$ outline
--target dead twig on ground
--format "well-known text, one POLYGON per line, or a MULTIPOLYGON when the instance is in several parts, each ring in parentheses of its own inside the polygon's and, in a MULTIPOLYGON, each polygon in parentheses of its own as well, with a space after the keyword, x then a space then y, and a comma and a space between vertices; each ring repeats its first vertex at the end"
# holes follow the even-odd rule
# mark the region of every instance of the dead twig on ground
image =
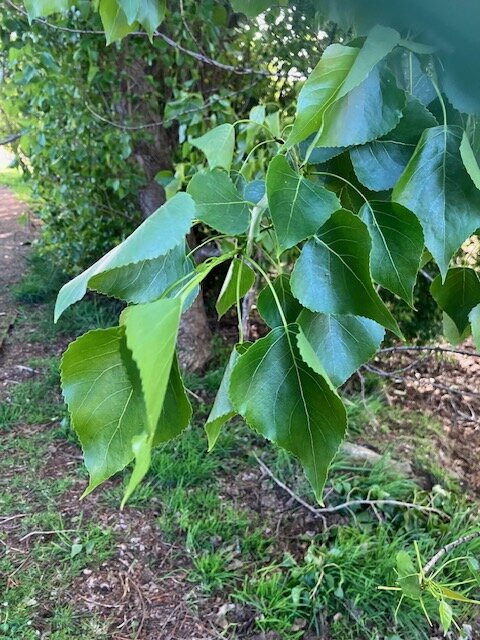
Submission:
POLYGON ((343 510, 348 510, 355 506, 368 506, 375 510, 375 506, 388 505, 401 507, 434 513, 445 519, 449 519, 448 515, 437 508, 393 499, 376 499, 378 500, 366 499, 350 500, 334 506, 328 506, 319 508, 315 507, 304 500, 299 496, 289 487, 273 474, 267 465, 255 454, 252 454, 262 469, 275 483, 292 497, 297 502, 309 511, 316 517, 320 517, 343 510))
POLYGON ((427 562, 423 568, 423 572, 426 576, 438 562, 441 558, 449 552, 461 545, 480 537, 480 530, 466 535, 461 537, 454 541, 446 545, 442 548, 427 562))

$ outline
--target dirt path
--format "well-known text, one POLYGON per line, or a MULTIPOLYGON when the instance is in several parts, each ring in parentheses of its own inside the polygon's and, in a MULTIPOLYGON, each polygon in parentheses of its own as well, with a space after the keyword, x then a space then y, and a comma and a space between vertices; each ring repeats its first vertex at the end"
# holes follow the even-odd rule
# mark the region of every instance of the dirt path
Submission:
POLYGON ((26 210, 26 205, 18 200, 10 190, 0 186, 0 350, 7 334, 17 314, 9 292, 10 286, 20 280, 24 268, 25 258, 28 251, 28 246, 33 238, 33 228, 19 225, 18 218, 26 210))

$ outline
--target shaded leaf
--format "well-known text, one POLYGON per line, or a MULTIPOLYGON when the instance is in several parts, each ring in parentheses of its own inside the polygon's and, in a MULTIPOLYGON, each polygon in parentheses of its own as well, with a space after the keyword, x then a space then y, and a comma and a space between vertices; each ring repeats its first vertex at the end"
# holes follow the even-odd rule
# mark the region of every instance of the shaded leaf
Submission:
POLYGON ((230 265, 224 282, 216 303, 216 308, 219 318, 223 316, 231 307, 251 289, 255 281, 255 272, 249 266, 239 259, 234 259, 230 265))
MULTIPOLYGON (((168 297, 172 297, 190 280, 186 276, 193 276, 195 267, 193 261, 185 255, 185 246, 179 244, 164 255, 152 260, 145 260, 123 267, 115 268, 91 277, 89 281, 89 288, 102 293, 133 303, 148 303, 157 299, 176 282, 180 281, 178 285, 169 290, 168 297)), ((193 302, 198 291, 194 291, 189 303, 193 302)))
POLYGON ((315 313, 308 310, 303 310, 298 317, 298 323, 326 373, 336 388, 343 384, 359 367, 370 359, 377 351, 384 337, 384 329, 377 323, 370 319, 351 315, 339 315, 315 313))
POLYGON ((452 319, 456 326, 459 333, 462 334, 469 324, 469 315, 473 308, 480 303, 480 279, 479 275, 475 270, 470 268, 457 267, 448 270, 445 280, 442 284, 441 276, 437 276, 432 283, 430 289, 432 295, 440 308, 452 319))
POLYGON ((100 0, 99 7, 99 11, 105 33, 106 43, 108 45, 117 40, 120 40, 130 33, 131 31, 135 30, 137 26, 136 22, 129 23, 125 14, 121 7, 117 4, 116 0, 100 0))
POLYGON ((317 235, 306 243, 292 273, 291 284, 292 292, 302 305, 310 310, 329 314, 356 315, 370 318, 401 336, 398 325, 375 290, 371 277, 369 261, 371 242, 366 225, 349 211, 341 210, 333 214, 317 235))
MULTIPOLYGON (((285 274, 281 274, 273 281, 272 285, 276 293, 287 323, 294 323, 302 309, 302 307, 298 301, 292 294, 290 287, 290 276, 285 274)), ((269 285, 266 285, 260 293, 257 300, 257 308, 259 313, 270 328, 273 328, 284 325, 276 301, 269 285)))
POLYGON ((396 558, 397 572, 398 576, 397 580, 402 590, 403 595, 412 599, 416 600, 420 599, 421 595, 420 577, 414 566, 409 554, 403 550, 398 552, 396 558))
MULTIPOLYGON (((85 295, 91 279, 95 276, 120 267, 129 267, 129 274, 131 265, 147 260, 151 260, 164 256, 172 249, 180 244, 184 246, 185 235, 189 230, 195 214, 195 208, 193 200, 188 194, 178 193, 170 200, 149 217, 123 242, 108 253, 84 272, 63 286, 58 295, 55 307, 55 322, 66 309, 85 295)), ((98 278, 95 283, 99 286, 98 278)))
POLYGON ((470 143, 466 132, 464 131, 462 136, 462 140, 460 146, 460 152, 463 163, 470 177, 478 189, 480 189, 480 169, 470 143))
POLYGON ((474 342, 477 350, 480 354, 480 303, 472 309, 469 314, 469 319, 474 342))
POLYGON ((163 21, 165 17, 166 9, 166 0, 141 0, 137 16, 137 21, 143 26, 152 42, 154 32, 163 21))
POLYGON ((374 280, 403 299, 413 307, 413 292, 423 252, 424 244, 422 228, 415 215, 401 205, 386 201, 373 201, 365 204, 359 212, 359 216, 367 226, 372 240, 372 250, 370 260, 372 275, 374 280))
POLYGON ((213 170, 215 171, 198 173, 193 176, 188 186, 187 191, 193 198, 196 204, 197 217, 218 231, 235 235, 243 233, 248 227, 250 215, 248 205, 244 200, 228 175, 220 169, 213 170))
POLYGON ((190 140, 191 144, 199 149, 206 155, 208 163, 210 169, 215 169, 217 166, 229 171, 232 163, 235 143, 235 131, 233 125, 229 124, 221 124, 200 137, 190 140))
POLYGON ((278 155, 271 160, 268 168, 266 180, 269 210, 275 228, 280 253, 312 235, 323 225, 333 212, 341 208, 340 202, 335 194, 303 177, 292 169, 284 155, 278 155))
POLYGON ((189 425, 192 415, 192 408, 183 384, 177 359, 178 358, 174 357, 171 369, 162 409, 156 428, 153 440, 153 447, 177 437, 189 425))
MULTIPOLYGON (((385 27, 377 26, 372 29, 364 44, 362 49, 336 44, 330 45, 323 54, 321 59, 307 80, 299 95, 297 107, 297 114, 293 128, 287 141, 289 147, 304 140, 311 134, 322 130, 327 131, 332 122, 332 117, 328 123, 324 120, 327 109, 337 101, 341 101, 344 109, 346 104, 345 97, 367 79, 376 65, 381 60, 392 50, 399 40, 399 34, 393 30, 385 27)), ((323 139, 321 146, 344 146, 340 141, 329 144, 323 139)), ((357 106, 362 104, 359 100, 363 95, 356 95, 352 100, 357 106)), ((359 144, 357 142, 346 144, 359 144)))
POLYGON ((299 458, 319 501, 328 469, 344 435, 346 426, 346 414, 340 398, 331 389, 325 379, 310 369, 301 359, 296 342, 297 325, 289 325, 287 329, 280 327, 274 329, 265 337, 254 343, 247 352, 239 357, 231 375, 230 386, 230 396, 234 407, 257 432, 289 451, 299 458))
POLYGON ((221 427, 229 420, 237 414, 234 409, 229 396, 229 387, 231 374, 239 356, 237 349, 233 348, 228 362, 218 391, 213 405, 205 425, 208 441, 208 448, 210 452, 213 449, 220 433, 221 427))
POLYGON ((471 328, 469 324, 464 331, 460 334, 453 320, 443 311, 443 334, 449 343, 453 346, 457 346, 463 343, 471 334, 471 328))
POLYGON ((24 5, 30 21, 34 18, 39 17, 46 17, 53 13, 66 11, 73 5, 73 0, 24 0, 24 5))
POLYGON ((439 266, 442 276, 445 277, 450 259, 459 247, 478 227, 480 219, 480 193, 475 187, 463 164, 460 154, 460 145, 463 131, 457 126, 439 126, 425 130, 411 159, 393 191, 392 199, 410 209, 419 219, 423 227, 426 245, 439 266))

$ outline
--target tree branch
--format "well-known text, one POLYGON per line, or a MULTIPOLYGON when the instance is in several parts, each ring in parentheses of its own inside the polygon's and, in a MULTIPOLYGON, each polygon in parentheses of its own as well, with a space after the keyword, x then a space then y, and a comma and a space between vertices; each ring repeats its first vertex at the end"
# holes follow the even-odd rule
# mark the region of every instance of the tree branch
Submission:
POLYGON ((441 558, 446 554, 457 547, 476 538, 480 537, 480 530, 464 536, 463 536, 452 542, 446 545, 442 548, 427 562, 423 568, 423 573, 427 576, 428 574, 441 558))
POLYGON ((9 144, 21 138, 23 134, 21 133, 16 133, 10 135, 3 139, 0 139, 0 146, 9 144))

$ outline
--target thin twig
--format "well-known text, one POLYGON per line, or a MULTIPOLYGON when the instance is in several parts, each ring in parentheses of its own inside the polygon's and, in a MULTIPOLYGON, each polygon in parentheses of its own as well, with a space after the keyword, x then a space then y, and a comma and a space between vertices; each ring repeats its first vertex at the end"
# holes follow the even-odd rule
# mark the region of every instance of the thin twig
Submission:
POLYGON ((7 522, 11 521, 15 519, 22 518, 27 516, 31 514, 24 513, 20 513, 22 514, 18 514, 10 516, 0 516, 0 525, 2 526, 7 522))
POLYGON ((60 530, 47 530, 33 531, 27 534, 21 538, 20 537, 19 542, 21 542, 33 536, 44 535, 60 534, 65 533, 78 531, 78 529, 64 529, 60 530))
POLYGON ((475 352, 466 350, 443 347, 435 345, 428 345, 422 346, 418 345, 410 346, 405 346, 400 346, 387 347, 380 349, 378 353, 382 353, 407 351, 430 351, 442 353, 449 353, 469 356, 473 357, 480 358, 480 353, 475 352))
POLYGON ((427 562, 423 568, 423 572, 426 576, 442 557, 449 552, 459 546, 463 544, 472 540, 480 537, 480 530, 464 536, 463 536, 452 542, 446 545, 442 548, 427 562))
POLYGON ((297 502, 317 517, 343 510, 349 509, 353 506, 368 506, 373 507, 383 505, 390 505, 408 508, 435 513, 448 520, 449 516, 440 510, 435 508, 408 502, 391 499, 382 499, 374 500, 366 499, 352 500, 333 506, 318 508, 308 503, 299 496, 289 487, 273 474, 267 465, 255 454, 253 454, 259 465, 270 477, 277 485, 285 491, 297 502))

